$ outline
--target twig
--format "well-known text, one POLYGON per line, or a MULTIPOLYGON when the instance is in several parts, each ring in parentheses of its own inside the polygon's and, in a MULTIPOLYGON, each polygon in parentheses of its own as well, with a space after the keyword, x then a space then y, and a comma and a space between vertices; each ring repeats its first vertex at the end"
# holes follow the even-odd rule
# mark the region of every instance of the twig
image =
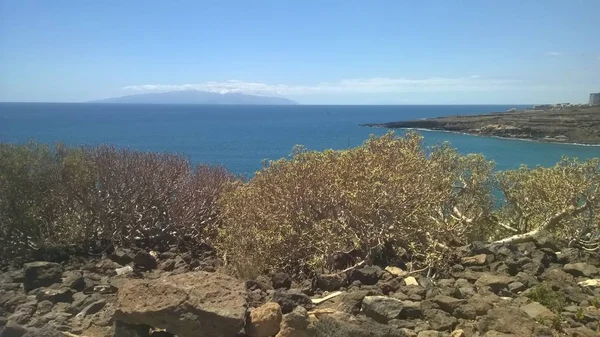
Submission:
POLYGON ((427 266, 427 267, 417 270, 412 271, 407 273, 406 275, 416 274, 424 271, 430 269, 430 266, 427 266))
POLYGON ((342 273, 345 273, 353 270, 362 266, 367 262, 363 260, 364 261, 362 261, 358 263, 353 266, 347 268, 342 271, 342 273))
POLYGON ((312 303, 316 305, 317 305, 325 301, 340 295, 343 293, 341 291, 337 291, 322 298, 315 299, 311 299, 312 303))

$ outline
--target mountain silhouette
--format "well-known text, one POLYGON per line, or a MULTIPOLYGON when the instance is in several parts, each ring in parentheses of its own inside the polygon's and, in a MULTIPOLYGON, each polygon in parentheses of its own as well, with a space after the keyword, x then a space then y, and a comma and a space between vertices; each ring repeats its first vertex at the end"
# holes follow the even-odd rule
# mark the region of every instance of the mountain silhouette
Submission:
POLYGON ((119 97, 95 100, 89 103, 117 103, 140 104, 227 104, 250 105, 295 105, 299 103, 285 98, 253 95, 237 93, 224 93, 224 94, 202 91, 187 90, 185 91, 176 91, 160 93, 151 93, 131 95, 119 97))

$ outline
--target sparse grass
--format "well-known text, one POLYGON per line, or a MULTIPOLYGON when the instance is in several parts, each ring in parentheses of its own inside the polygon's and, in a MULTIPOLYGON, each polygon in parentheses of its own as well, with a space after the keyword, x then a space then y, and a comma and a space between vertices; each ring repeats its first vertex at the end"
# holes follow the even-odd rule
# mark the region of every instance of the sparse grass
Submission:
POLYGON ((564 297, 560 294, 553 290, 549 286, 544 283, 542 283, 531 290, 526 296, 532 300, 537 302, 543 305, 558 315, 560 315, 565 305, 565 301, 564 297))

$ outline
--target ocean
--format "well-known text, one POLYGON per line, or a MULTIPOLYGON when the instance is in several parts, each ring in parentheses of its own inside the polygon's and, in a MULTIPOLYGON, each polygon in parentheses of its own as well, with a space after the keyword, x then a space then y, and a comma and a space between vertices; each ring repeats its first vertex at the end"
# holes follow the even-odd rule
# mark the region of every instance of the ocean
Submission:
MULTIPOLYGON (((187 156, 195 163, 219 164, 238 174, 249 176, 261 168, 263 160, 272 160, 288 156, 294 145, 300 144, 315 150, 348 148, 357 146, 372 134, 381 135, 389 130, 359 126, 364 123, 377 123, 430 117, 505 111, 511 107, 522 108, 526 106, 512 105, 412 105, 386 106, 250 106, 228 105, 148 105, 61 103, 0 103, 0 142, 22 143, 31 140, 46 143, 62 142, 69 145, 85 145, 106 144, 145 151, 175 152, 187 156)), ((544 143, 473 136, 443 132, 422 131, 427 146, 446 141, 463 153, 482 153, 489 159, 495 161, 499 170, 518 168, 521 164, 551 166, 565 156, 583 159, 600 156, 600 147, 544 143)))

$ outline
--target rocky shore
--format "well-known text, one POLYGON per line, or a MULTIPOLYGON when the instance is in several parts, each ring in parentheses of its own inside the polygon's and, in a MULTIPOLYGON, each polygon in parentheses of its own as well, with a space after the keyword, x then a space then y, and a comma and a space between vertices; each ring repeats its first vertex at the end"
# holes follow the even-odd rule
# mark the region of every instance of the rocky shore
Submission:
POLYGON ((594 145, 600 145, 600 106, 559 110, 533 110, 495 113, 476 115, 453 116, 406 121, 393 122, 380 124, 366 124, 363 126, 394 128, 412 128, 456 132, 477 135, 560 143, 572 143, 594 145))
POLYGON ((297 283, 284 273, 273 273, 245 281, 226 275, 213 254, 195 255, 173 251, 160 253, 119 249, 98 259, 75 259, 61 263, 42 261, 27 263, 22 268, 5 267, 0 274, 0 337, 7 337, 112 336, 123 337, 269 337, 292 337, 351 336, 361 337, 508 336, 600 336, 600 253, 557 246, 550 241, 509 245, 474 243, 457 250, 448 273, 433 278, 393 266, 376 266, 366 263, 343 271, 317 275, 312 279, 297 283))

